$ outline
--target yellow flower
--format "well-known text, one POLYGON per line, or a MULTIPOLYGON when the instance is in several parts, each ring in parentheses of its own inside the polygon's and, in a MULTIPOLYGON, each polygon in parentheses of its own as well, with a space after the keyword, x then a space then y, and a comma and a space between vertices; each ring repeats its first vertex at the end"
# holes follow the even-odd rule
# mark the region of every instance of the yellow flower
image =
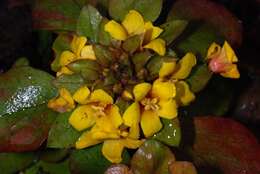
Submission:
POLYGON ((128 14, 127 14, 122 22, 122 24, 120 24, 113 20, 109 21, 105 26, 105 31, 106 31, 115 39, 123 41, 130 37, 135 35, 139 35, 143 38, 142 41, 142 48, 145 48, 150 49, 154 51, 160 55, 164 55, 166 50, 165 46, 166 44, 164 40, 160 38, 158 38, 159 36, 163 31, 161 28, 153 26, 153 25, 150 21, 146 22, 144 20, 141 14, 138 12, 134 10, 130 10, 128 14))
POLYGON ((87 41, 87 38, 83 36, 78 36, 74 35, 70 46, 71 48, 71 50, 67 50, 62 52, 60 58, 61 71, 57 72, 57 76, 61 75, 62 74, 72 74, 73 72, 69 70, 66 66, 70 63, 76 60, 81 59, 90 59, 94 60, 96 59, 94 51, 92 45, 86 45, 87 41))
POLYGON ((167 82, 155 81, 152 85, 148 83, 143 83, 139 84, 134 87, 133 92, 135 98, 135 102, 128 107, 123 116, 124 122, 127 126, 131 127, 130 132, 132 137, 139 137, 138 130, 139 129, 137 125, 140 123, 143 132, 145 137, 149 137, 160 130, 162 126, 160 119, 162 117, 168 119, 174 119, 177 115, 177 106, 175 100, 173 100, 176 94, 176 89, 174 83, 167 82))
POLYGON ((48 103, 48 107, 58 112, 67 112, 72 110, 75 106, 74 100, 73 99, 69 91, 64 88, 61 88, 59 91, 59 96, 57 98, 51 99, 48 103))
POLYGON ((177 62, 175 61, 168 62, 164 62, 161 67, 159 73, 159 79, 156 81, 167 81, 167 82, 175 84, 176 88, 176 94, 175 99, 179 105, 183 105, 183 106, 187 105, 192 101, 195 99, 195 95, 191 92, 189 86, 184 80, 188 77, 191 72, 192 68, 196 65, 196 57, 191 53, 187 53, 182 59, 177 62))
MULTIPOLYGON (((129 129, 130 128, 123 124, 123 120, 119 112, 119 108, 115 105, 108 108, 103 116, 96 118, 95 125, 89 130, 83 133, 77 141, 75 145, 77 149, 80 149, 89 147, 103 142, 102 152, 106 159, 113 163, 121 163, 122 159, 121 155, 125 147, 135 149, 139 147, 143 142, 137 138, 130 137, 129 129)), ((78 125, 76 126, 78 129, 78 125)))
POLYGON ((216 44, 217 43, 212 43, 208 50, 207 57, 208 60, 209 58, 209 68, 212 72, 216 73, 220 73, 223 77, 232 78, 239 78, 240 76, 237 66, 235 63, 238 62, 237 55, 236 57, 235 53, 227 41, 225 41, 223 46, 221 49, 220 45, 216 44))

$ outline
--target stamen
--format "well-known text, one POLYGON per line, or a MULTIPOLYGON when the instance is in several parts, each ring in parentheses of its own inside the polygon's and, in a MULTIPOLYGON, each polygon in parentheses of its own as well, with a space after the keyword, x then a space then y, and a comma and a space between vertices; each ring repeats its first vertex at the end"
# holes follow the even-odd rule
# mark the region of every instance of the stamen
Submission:
POLYGON ((95 115, 98 117, 105 116, 106 115, 105 112, 105 106, 103 106, 97 105, 99 106, 92 105, 91 108, 95 111, 95 115))
POLYGON ((144 98, 141 102, 141 103, 144 107, 145 110, 151 110, 155 111, 159 110, 160 106, 158 104, 159 101, 158 98, 144 98))

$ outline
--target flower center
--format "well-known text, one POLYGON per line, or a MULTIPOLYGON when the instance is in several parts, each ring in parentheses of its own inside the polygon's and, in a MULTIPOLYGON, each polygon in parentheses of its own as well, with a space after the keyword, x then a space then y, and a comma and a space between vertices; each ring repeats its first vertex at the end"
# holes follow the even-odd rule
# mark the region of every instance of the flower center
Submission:
POLYGON ((100 117, 105 116, 106 115, 105 111, 106 107, 106 105, 92 105, 91 107, 94 111, 95 112, 95 116, 100 117))
POLYGON ((119 131, 120 137, 125 138, 129 135, 129 127, 123 124, 119 127, 119 131))
POLYGON ((155 111, 159 110, 160 107, 158 103, 159 101, 159 99, 157 98, 143 98, 145 99, 141 100, 141 104, 143 105, 145 110, 151 110, 155 111))

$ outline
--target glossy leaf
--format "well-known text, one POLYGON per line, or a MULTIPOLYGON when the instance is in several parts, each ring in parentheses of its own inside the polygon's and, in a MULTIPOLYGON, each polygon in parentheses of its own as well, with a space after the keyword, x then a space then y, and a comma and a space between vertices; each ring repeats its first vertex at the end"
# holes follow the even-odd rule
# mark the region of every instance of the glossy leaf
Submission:
POLYGON ((35 153, 31 152, 27 152, 25 153, 0 153, 0 169, 2 174, 10 174, 19 172, 19 171, 24 169, 30 165, 36 158, 36 157, 35 153))
POLYGON ((80 12, 82 5, 79 1, 80 0, 61 0, 63 1, 55 0, 56 1, 50 0, 36 0, 34 5, 33 12, 33 24, 34 28, 38 29, 53 30, 58 30, 75 31, 76 29, 77 19, 80 13, 80 12))
POLYGON ((127 166, 123 164, 114 164, 116 165, 111 165, 105 172, 104 174, 132 174, 132 173, 128 166, 127 166))
MULTIPOLYGON (((103 174, 106 170, 111 164, 102 154, 101 150, 102 146, 102 144, 80 150, 74 150, 71 155, 69 163, 71 172, 73 173, 82 174, 92 174, 94 173, 99 174, 103 174)), ((128 153, 125 150, 123 153, 123 159, 122 163, 128 163, 129 159, 130 158, 128 153)))
POLYGON ((160 36, 160 38, 163 38, 166 42, 168 46, 172 41, 174 41, 181 33, 182 35, 182 33, 188 24, 189 23, 185 20, 173 20, 171 21, 170 21, 161 25, 161 27, 164 31, 163 32, 160 36))
POLYGON ((150 77, 148 78, 153 79, 154 79, 158 77, 159 75, 159 71, 162 65, 163 61, 162 57, 158 56, 154 56, 154 58, 153 56, 147 64, 147 69, 149 73, 150 77))
POLYGON ((112 18, 117 21, 122 21, 125 17, 128 12, 133 9, 135 0, 110 0, 109 3, 109 14, 111 17, 112 18))
POLYGON ((145 66, 152 56, 152 54, 148 51, 144 51, 146 52, 142 52, 134 54, 132 58, 131 56, 131 58, 135 67, 135 71, 138 72, 144 68, 145 68, 145 66))
POLYGON ((133 36, 127 39, 122 45, 123 49, 128 52, 132 53, 134 52, 140 47, 141 43, 141 39, 139 35, 134 35, 136 36, 133 36))
POLYGON ((75 143, 81 134, 81 133, 76 130, 70 125, 68 121, 71 114, 72 113, 69 112, 61 114, 58 115, 56 120, 50 129, 48 139, 47 146, 51 148, 67 148, 74 147, 75 143))
POLYGON ((224 118, 212 117, 194 117, 195 133, 195 140, 191 150, 194 159, 198 167, 202 166, 205 164, 218 167, 225 174, 256 174, 260 173, 260 148, 259 144, 257 140, 252 133, 243 126, 237 122, 233 120, 224 118))
POLYGON ((207 65, 208 64, 200 64, 202 65, 195 66, 192 71, 190 75, 186 81, 188 82, 191 90, 192 91, 196 93, 201 91, 201 90, 205 88, 212 76, 212 74, 209 69, 207 65))
POLYGON ((77 24, 77 33, 86 37, 90 38, 93 42, 97 43, 98 41, 98 37, 100 24, 102 20, 102 16, 100 14, 97 9, 90 5, 83 7, 79 16, 77 24))
POLYGON ((175 161, 175 157, 174 155, 168 147, 159 142, 155 140, 148 140, 144 142, 144 143, 136 152, 133 156, 131 160, 131 168, 133 172, 133 173, 138 174, 168 174, 168 165, 175 161))
POLYGON ((177 19, 186 19, 192 21, 202 21, 212 26, 216 31, 221 33, 232 45, 237 45, 241 44, 242 38, 242 30, 241 23, 237 18, 221 5, 211 1, 205 0, 180 0, 175 3, 168 16, 168 20, 177 19))
POLYGON ((104 30, 105 24, 109 21, 108 19, 103 17, 99 27, 99 31, 98 40, 100 44, 108 46, 111 44, 112 39, 109 33, 104 30))
POLYGON ((40 154, 40 160, 45 161, 43 162, 55 163, 59 162, 65 159, 69 154, 70 150, 68 149, 55 149, 47 148, 43 150, 40 154))
POLYGON ((93 48, 94 51, 97 59, 97 62, 106 67, 108 67, 110 63, 114 57, 113 52, 107 47, 100 45, 94 45, 93 48))
POLYGON ((163 124, 163 128, 159 131, 161 132, 156 133, 153 137, 155 139, 162 142, 167 145, 170 146, 178 147, 180 143, 181 139, 181 130, 179 121, 177 118, 172 120, 166 119, 161 119, 161 120, 163 124))

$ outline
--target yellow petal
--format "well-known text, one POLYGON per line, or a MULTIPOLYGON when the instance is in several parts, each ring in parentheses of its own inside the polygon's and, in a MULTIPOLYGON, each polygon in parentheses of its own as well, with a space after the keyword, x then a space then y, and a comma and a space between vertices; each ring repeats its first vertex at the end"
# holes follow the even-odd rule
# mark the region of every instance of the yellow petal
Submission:
POLYGON ((128 35, 132 36, 133 35, 138 35, 144 33, 145 28, 144 27, 144 20, 141 14, 138 12, 134 10, 130 10, 130 11, 126 16, 122 23, 122 24, 127 31, 128 35))
POLYGON ((124 124, 127 126, 131 127, 134 124, 139 123, 140 119, 140 107, 138 103, 139 102, 135 102, 131 104, 126 110, 123 115, 124 124))
POLYGON ((98 90, 93 91, 90 96, 90 101, 93 102, 100 102, 106 104, 113 104, 113 99, 108 93, 101 89, 96 89, 98 90))
POLYGON ((76 57, 77 56, 73 53, 69 51, 64 51, 61 53, 60 60, 60 64, 61 66, 65 66, 74 61, 76 57))
POLYGON ((159 103, 160 109, 158 111, 158 115, 161 117, 168 119, 172 119, 176 117, 177 117, 178 112, 177 107, 176 101, 172 99, 168 100, 160 100, 159 103))
POLYGON ((70 93, 67 89, 63 88, 62 87, 59 91, 60 96, 66 100, 69 106, 70 105, 72 107, 76 106, 75 105, 74 101, 70 93))
POLYGON ((148 83, 142 83, 138 84, 134 87, 133 92, 135 99, 135 101, 139 101, 143 99, 149 92, 152 87, 152 85, 148 83))
POLYGON ((135 149, 139 147, 143 144, 143 141, 142 140, 138 140, 127 138, 126 139, 122 139, 121 142, 123 145, 123 146, 131 149, 135 149))
POLYGON ((228 43, 229 42, 225 41, 223 47, 225 51, 228 61, 232 63, 235 62, 239 61, 238 60, 238 59, 234 51, 228 43))
POLYGON ((169 75, 173 73, 175 69, 176 63, 177 62, 173 61, 171 62, 163 62, 163 63, 159 71, 159 77, 162 78, 169 75))
POLYGON ((70 69, 65 66, 62 66, 61 68, 56 74, 57 77, 63 74, 68 74, 69 75, 74 73, 74 72, 70 70, 70 69))
POLYGON ((161 125, 160 119, 156 112, 150 111, 152 110, 146 110, 148 111, 143 111, 142 115, 141 116, 141 127, 145 136, 145 137, 149 137, 156 133, 156 132, 160 131, 161 127, 162 129, 162 123, 161 125))
POLYGON ((48 103, 48 108, 50 108, 58 112, 63 113, 71 110, 73 108, 69 108, 67 105, 67 102, 64 98, 60 97, 59 98, 51 99, 48 103))
POLYGON ((83 86, 81 87, 74 93, 73 98, 77 103, 82 104, 87 104, 89 95, 90 95, 90 90, 87 88, 89 87, 83 86))
POLYGON ((90 131, 87 131, 83 133, 76 142, 75 146, 77 150, 78 149, 82 149, 85 148, 101 143, 101 141, 99 140, 94 139, 93 140, 92 135, 90 131))
POLYGON ((151 40, 153 40, 157 38, 163 31, 164 30, 158 27, 154 26, 153 26, 152 22, 149 21, 145 23, 145 31, 150 30, 152 30, 151 37, 150 41, 151 40))
POLYGON ((82 49, 87 42, 87 38, 83 36, 78 36, 74 35, 73 38, 73 39, 71 43, 71 50, 75 53, 77 57, 80 57, 80 53, 82 49))
POLYGON ((188 84, 187 83, 183 81, 180 81, 176 83, 177 92, 178 96, 177 97, 180 101, 183 106, 185 106, 189 104, 195 99, 195 96, 191 91, 188 84))
POLYGON ((116 105, 112 105, 107 116, 107 118, 108 116, 110 120, 116 129, 117 128, 123 123, 123 120, 120 114, 119 109, 116 105))
POLYGON ((240 78, 240 74, 238 70, 237 65, 233 64, 231 65, 230 65, 227 71, 223 73, 221 73, 222 76, 228 78, 236 78, 234 79, 239 78, 240 78))
POLYGON ((139 122, 135 124, 134 124, 130 127, 128 137, 134 139, 139 139, 140 135, 140 131, 139 122))
POLYGON ((120 140, 107 140, 105 141, 104 141, 102 149, 102 153, 105 157, 108 160, 112 163, 120 163, 122 160, 121 154, 122 154, 124 147, 120 140))
POLYGON ((110 21, 105 25, 104 30, 109 33, 112 37, 118 40, 126 40, 127 38, 127 32, 125 30, 120 24, 113 20, 110 21))
POLYGON ((179 69, 174 73, 172 77, 176 79, 184 79, 188 77, 192 69, 196 64, 196 59, 195 55, 191 53, 187 53, 178 63, 178 67, 179 69))
POLYGON ((221 49, 220 45, 219 45, 214 42, 213 42, 208 49, 207 54, 207 59, 212 58, 211 56, 216 54, 220 53, 221 49))
POLYGON ((95 51, 94 53, 93 46, 91 45, 87 45, 83 47, 80 54, 80 59, 87 59, 96 60, 95 51))
POLYGON ((92 109, 90 105, 82 105, 78 107, 72 112, 72 113, 69 119, 69 122, 76 130, 81 131, 90 127, 95 123, 96 119, 95 115, 93 114, 92 109))
POLYGON ((152 88, 152 95, 153 97, 157 97, 161 100, 167 100, 172 98, 175 97, 176 93, 176 88, 174 83, 168 82, 163 82, 159 80, 155 80, 157 81, 154 81, 152 88))
POLYGON ((150 49, 154 51, 160 55, 162 56, 165 55, 166 49, 166 42, 162 39, 158 38, 158 39, 153 40, 143 47, 149 49, 150 49))

